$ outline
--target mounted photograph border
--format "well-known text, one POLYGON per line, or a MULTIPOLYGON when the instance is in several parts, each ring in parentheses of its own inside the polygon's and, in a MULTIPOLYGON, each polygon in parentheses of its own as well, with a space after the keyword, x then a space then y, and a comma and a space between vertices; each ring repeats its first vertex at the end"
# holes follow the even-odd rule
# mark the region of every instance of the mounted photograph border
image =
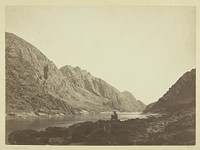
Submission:
POLYGON ((1 98, 0 121, 0 149, 4 150, 13 150, 18 149, 16 150, 22 149, 33 150, 37 149, 48 150, 54 149, 56 150, 63 149, 77 150, 81 149, 85 150, 94 149, 101 150, 99 149, 116 150, 127 149, 125 150, 132 149, 137 149, 141 150, 148 149, 152 149, 156 150, 161 149, 161 150, 174 149, 174 150, 181 149, 181 150, 188 149, 196 150, 200 148, 200 128, 199 130, 200 118, 199 109, 200 101, 199 103, 200 96, 198 91, 200 91, 200 73, 199 69, 200 63, 200 54, 199 50, 200 46, 200 39, 199 35, 200 31, 199 29, 200 23, 199 24, 200 18, 199 16, 200 12, 200 1, 196 0, 138 0, 82 0, 75 0, 77 1, 71 0, 14 0, 16 1, 10 0, 0 0, 0 31, 1 32, 0 37, 0 44, 1 42, 0 49, 1 49, 0 54, 0 74, 1 72, 0 81, 1 86, 0 91, 1 98), (5 142, 5 7, 10 5, 19 5, 21 6, 26 5, 33 6, 40 5, 44 6, 49 5, 49 6, 78 5, 84 6, 91 5, 98 5, 102 6, 107 5, 123 5, 146 6, 196 6, 196 145, 194 146, 136 146, 34 146, 26 145, 28 146, 16 145, 6 145, 5 142))

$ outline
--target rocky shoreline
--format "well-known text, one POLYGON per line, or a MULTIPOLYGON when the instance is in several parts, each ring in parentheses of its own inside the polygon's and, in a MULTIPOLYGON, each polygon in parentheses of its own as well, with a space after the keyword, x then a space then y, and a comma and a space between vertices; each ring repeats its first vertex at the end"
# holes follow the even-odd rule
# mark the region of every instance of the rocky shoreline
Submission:
POLYGON ((146 119, 132 119, 121 121, 99 120, 95 122, 89 122, 78 123, 73 125, 69 127, 49 127, 42 131, 37 131, 32 129, 20 130, 15 131, 9 134, 8 140, 11 145, 195 145, 195 112, 190 110, 187 111, 180 111, 173 114, 163 115, 162 117, 158 117, 152 116, 146 119))

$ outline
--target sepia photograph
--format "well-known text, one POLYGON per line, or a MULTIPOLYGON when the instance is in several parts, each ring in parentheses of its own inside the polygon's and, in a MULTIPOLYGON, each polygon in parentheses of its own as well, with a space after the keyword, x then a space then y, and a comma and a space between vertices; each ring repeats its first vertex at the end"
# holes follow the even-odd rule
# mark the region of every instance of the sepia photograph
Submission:
POLYGON ((131 146, 195 146, 197 142, 196 135, 196 6, 121 5, 6 5, 5 10, 5 47, 4 51, 5 59, 5 145, 13 145, 17 146, 24 145, 75 146, 131 146))

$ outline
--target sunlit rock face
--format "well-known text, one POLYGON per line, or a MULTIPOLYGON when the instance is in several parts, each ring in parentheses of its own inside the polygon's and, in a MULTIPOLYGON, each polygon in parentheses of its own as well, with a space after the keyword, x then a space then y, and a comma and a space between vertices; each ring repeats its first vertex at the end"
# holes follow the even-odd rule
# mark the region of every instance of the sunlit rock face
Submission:
POLYGON ((104 105, 108 105, 113 109, 124 111, 142 111, 147 106, 141 102, 136 100, 136 99, 129 91, 121 92, 107 83, 101 79, 95 77, 88 72, 84 70, 82 70, 78 67, 74 67, 67 65, 60 69, 63 74, 69 81, 74 90, 81 92, 83 89, 91 94, 92 94, 99 98, 103 98, 109 100, 106 102, 105 100, 104 105))
POLYGON ((6 110, 7 114, 24 115, 41 115, 68 114, 66 115, 79 114, 82 112, 97 113, 101 111, 117 110, 120 111, 141 111, 146 107, 141 101, 137 101, 131 93, 121 92, 101 79, 95 77, 86 71, 82 70, 78 67, 65 66, 60 69, 57 68, 55 64, 51 61, 35 47, 19 37, 11 33, 6 33, 5 38, 6 54, 6 110))

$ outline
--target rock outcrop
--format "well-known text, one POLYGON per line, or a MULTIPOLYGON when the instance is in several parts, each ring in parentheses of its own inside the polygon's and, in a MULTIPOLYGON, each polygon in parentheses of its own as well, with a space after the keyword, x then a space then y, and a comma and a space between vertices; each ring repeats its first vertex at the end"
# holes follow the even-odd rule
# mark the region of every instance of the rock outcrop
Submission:
POLYGON ((172 116, 154 117, 150 117, 146 119, 134 119, 123 121, 113 121, 99 120, 95 122, 88 122, 78 123, 73 125, 69 127, 49 127, 42 131, 38 131, 30 129, 22 130, 18 130, 13 132, 9 134, 8 140, 10 144, 15 145, 195 145, 195 130, 194 112, 189 114, 192 116, 188 116, 188 114, 183 112, 172 116))
POLYGON ((146 109, 143 111, 145 112, 164 113, 171 113, 182 110, 184 111, 186 109, 195 109, 196 93, 196 69, 192 69, 192 70, 187 72, 181 77, 178 80, 158 101, 149 105, 147 105, 146 109))
MULTIPOLYGON (((105 105, 117 110, 124 111, 141 111, 145 109, 146 105, 141 102, 137 101, 135 97, 129 92, 128 91, 124 92, 121 92, 101 79, 95 77, 88 72, 84 70, 82 70, 78 67, 74 67, 67 65, 59 69, 63 74, 69 81, 73 89, 79 93, 83 93, 83 90, 90 94, 97 96, 96 100, 99 101, 98 98, 103 98, 107 101, 103 101, 103 105, 105 105)), ((95 98, 93 98, 94 100, 95 102, 95 98)))
POLYGON ((68 115, 77 114, 81 114, 83 110, 92 113, 97 113, 101 111, 107 111, 115 109, 121 111, 142 111, 146 106, 136 101, 138 100, 128 98, 122 93, 104 81, 91 75, 91 74, 86 71, 82 70, 78 67, 65 66, 59 70, 53 62, 51 61, 35 47, 19 37, 11 33, 6 33, 6 108, 7 114, 13 116, 18 114, 23 115, 45 115, 64 114, 68 115))
POLYGON ((15 34, 6 33, 6 110, 7 114, 22 114, 26 115, 43 114, 58 114, 56 113, 73 114, 74 109, 65 101, 59 96, 59 93, 65 92, 70 89, 69 83, 67 83, 67 80, 63 79, 62 74, 51 61, 49 61, 47 57, 42 54, 38 49, 22 39, 14 35, 15 34))
POLYGON ((131 100, 132 104, 132 106, 133 104, 138 111, 144 110, 145 107, 146 109, 146 105, 141 101, 136 99, 133 95, 131 95, 133 94, 128 91, 123 91, 122 93, 127 99, 131 100))

